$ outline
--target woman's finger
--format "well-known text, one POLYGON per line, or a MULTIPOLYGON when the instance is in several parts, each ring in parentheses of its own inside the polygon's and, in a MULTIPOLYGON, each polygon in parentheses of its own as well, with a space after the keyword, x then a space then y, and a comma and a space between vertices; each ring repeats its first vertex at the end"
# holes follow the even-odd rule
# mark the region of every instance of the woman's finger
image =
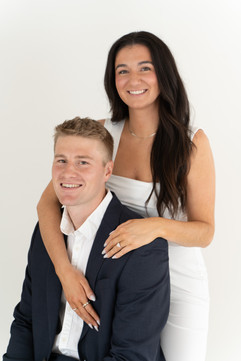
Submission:
POLYGON ((120 232, 117 230, 115 230, 108 238, 105 243, 104 246, 107 252, 114 246, 118 243, 118 237, 120 237, 120 232))
POLYGON ((120 248, 116 246, 110 250, 107 254, 104 255, 104 258, 111 258, 116 259, 121 257, 132 250, 136 248, 138 248, 133 245, 128 245, 120 248))
POLYGON ((94 301, 96 300, 96 298, 94 294, 94 293, 90 287, 88 282, 86 278, 81 274, 80 275, 80 281, 79 279, 81 286, 82 286, 84 291, 86 295, 89 300, 94 301))
MULTIPOLYGON (((73 312, 74 312, 85 322, 90 326, 88 327, 95 328, 97 331, 100 323, 100 322, 99 318, 95 319, 96 316, 94 315, 97 315, 90 304, 87 305, 89 306, 83 307, 83 304, 82 304, 77 307, 73 308, 73 312)), ((84 304, 85 305, 87 302, 84 304)))
POLYGON ((117 259, 121 257, 132 250, 132 248, 127 246, 127 247, 122 248, 121 251, 120 251, 116 253, 112 256, 109 256, 113 259, 117 259))
MULTIPOLYGON (((90 303, 85 309, 92 318, 94 319, 98 326, 99 324, 100 326, 100 319, 98 315, 95 311, 91 305, 90 303)), ((97 325, 92 323, 93 326, 95 326, 97 325)))
POLYGON ((98 315, 91 304, 91 301, 85 298, 81 301, 70 304, 70 308, 71 307, 73 311, 78 311, 77 313, 85 322, 90 323, 94 326, 98 326, 96 325, 100 324, 100 319, 98 315))
POLYGON ((124 234, 125 228, 131 221, 132 220, 128 220, 120 225, 113 231, 109 234, 109 236, 105 242, 104 247, 108 247, 107 249, 111 248, 117 243, 115 239, 123 234, 124 234))
POLYGON ((103 249, 102 253, 104 256, 104 258, 108 258, 119 252, 122 249, 129 243, 122 239, 124 238, 120 237, 116 237, 108 246, 103 249))
POLYGON ((124 228, 122 229, 116 229, 108 238, 104 245, 104 250, 103 254, 106 253, 107 253, 112 249, 119 244, 121 244, 122 248, 124 245, 125 247, 128 240, 130 237, 124 228))

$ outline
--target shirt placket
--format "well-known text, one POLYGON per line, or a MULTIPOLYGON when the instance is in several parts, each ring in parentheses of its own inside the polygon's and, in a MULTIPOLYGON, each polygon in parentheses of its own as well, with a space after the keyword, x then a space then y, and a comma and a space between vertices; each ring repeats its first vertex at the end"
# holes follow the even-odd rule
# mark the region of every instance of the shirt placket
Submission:
MULTIPOLYGON (((66 302, 65 313, 64 321, 61 334, 60 343, 62 351, 67 351, 68 349, 72 349, 73 338, 74 332, 73 334, 72 330, 74 327, 73 322, 74 324, 76 316, 75 314, 71 308, 68 302, 66 302)), ((71 242, 73 246, 72 248, 72 252, 71 263, 74 267, 79 269, 78 264, 79 260, 81 259, 81 255, 83 252, 84 243, 81 236, 80 232, 77 232, 77 234, 73 234, 69 235, 69 242, 71 242)))

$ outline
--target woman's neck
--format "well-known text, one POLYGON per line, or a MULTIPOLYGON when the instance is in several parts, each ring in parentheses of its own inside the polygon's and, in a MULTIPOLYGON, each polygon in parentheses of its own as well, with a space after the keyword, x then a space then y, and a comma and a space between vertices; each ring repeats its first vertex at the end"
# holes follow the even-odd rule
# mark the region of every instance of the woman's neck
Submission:
POLYGON ((159 116, 157 111, 144 110, 140 109, 136 110, 137 109, 129 109, 129 116, 128 123, 129 131, 140 137, 147 137, 151 135, 156 132, 158 127, 159 121, 159 116))

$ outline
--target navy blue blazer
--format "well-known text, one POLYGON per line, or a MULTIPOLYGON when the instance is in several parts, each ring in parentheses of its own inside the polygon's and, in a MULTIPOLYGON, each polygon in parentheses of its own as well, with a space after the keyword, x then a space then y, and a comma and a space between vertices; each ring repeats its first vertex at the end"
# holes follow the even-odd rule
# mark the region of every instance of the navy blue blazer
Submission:
MULTIPOLYGON (((127 254, 119 259, 104 259, 102 254, 103 246, 110 232, 114 230, 118 225, 129 219, 140 218, 140 216, 123 206, 114 195, 105 213, 92 247, 87 266, 86 275, 90 285, 96 296, 96 301, 92 304, 100 317, 101 324, 98 332, 84 324, 78 347, 80 360, 95 361, 121 360, 136 361, 165 361, 160 345, 160 334, 167 320, 169 310, 170 292, 168 257, 168 248, 166 240, 158 238, 151 243, 127 254)), ((14 320, 12 324, 10 341, 6 353, 3 357, 3 361, 14 361, 18 360, 27 361, 38 361, 49 360, 55 336, 59 331, 59 310, 62 288, 51 261, 42 241, 38 224, 37 224, 33 234, 28 257, 28 263, 20 302, 14 310, 14 320)))

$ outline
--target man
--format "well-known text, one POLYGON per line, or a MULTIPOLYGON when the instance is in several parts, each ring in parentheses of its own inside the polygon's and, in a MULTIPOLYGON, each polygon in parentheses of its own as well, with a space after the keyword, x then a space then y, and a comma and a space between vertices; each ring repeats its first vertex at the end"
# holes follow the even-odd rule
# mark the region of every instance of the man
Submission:
MULTIPOLYGON (((99 123, 89 119, 76 118, 55 127, 55 153, 52 170, 52 179, 55 191, 60 202, 64 207, 61 224, 61 230, 65 234, 68 252, 72 265, 84 273, 96 297, 94 306, 100 317, 100 327, 95 329, 83 322, 77 314, 76 309, 72 310, 66 301, 59 281, 41 238, 38 223, 34 231, 28 257, 28 261, 21 299, 14 312, 14 319, 11 329, 11 336, 7 351, 2 360, 42 361, 83 360, 89 361, 126 360, 132 361, 149 360, 155 361, 165 360, 160 345, 160 333, 167 319, 169 307, 169 279, 167 243, 164 239, 158 238, 150 244, 133 251, 118 259, 107 259, 102 256, 103 245, 110 232, 125 220, 141 217, 121 204, 113 193, 106 190, 105 185, 112 172, 113 166, 112 158, 113 140, 107 130, 99 123)), ((88 301, 82 307, 88 307, 88 301)))

